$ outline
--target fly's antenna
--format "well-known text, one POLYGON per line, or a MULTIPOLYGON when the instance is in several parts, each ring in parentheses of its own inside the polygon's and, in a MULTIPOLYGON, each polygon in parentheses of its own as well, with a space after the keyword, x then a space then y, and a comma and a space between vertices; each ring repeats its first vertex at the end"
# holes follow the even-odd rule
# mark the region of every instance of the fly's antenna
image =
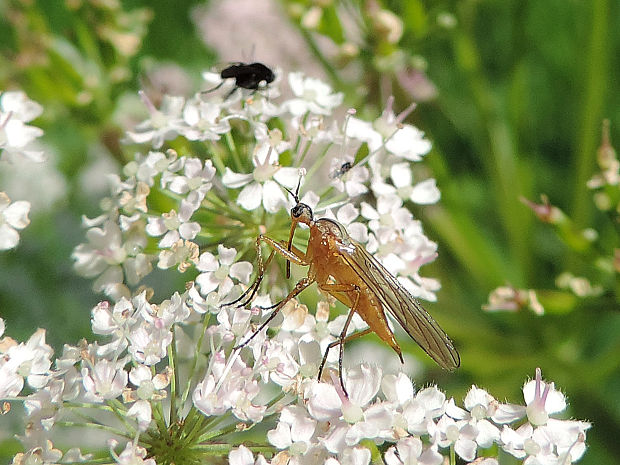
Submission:
MULTIPOLYGON (((305 175, 306 171, 304 168, 300 168, 299 173, 299 178, 295 193, 288 189, 289 188, 284 187, 293 197, 297 205, 300 203, 299 194, 301 183, 302 177, 305 175)), ((288 244, 286 249, 290 252, 292 248, 292 244, 297 222, 292 219, 291 229, 288 244)), ((290 265, 291 261, 287 260, 286 265, 286 279, 290 278, 290 265)))
POLYGON ((306 174, 306 170, 304 168, 300 168, 299 171, 299 176, 298 183, 296 189, 294 193, 289 189, 285 186, 282 186, 294 199, 297 205, 298 204, 300 203, 299 192, 303 176, 306 174))
POLYGON ((299 198, 298 196, 300 188, 302 177, 306 174, 306 170, 302 168, 299 171, 299 176, 298 183, 295 194, 294 196, 297 202, 298 204, 299 202, 299 198))
POLYGON ((291 190, 284 186, 282 186, 294 199, 296 203, 299 203, 299 199, 297 194, 292 192, 291 190))

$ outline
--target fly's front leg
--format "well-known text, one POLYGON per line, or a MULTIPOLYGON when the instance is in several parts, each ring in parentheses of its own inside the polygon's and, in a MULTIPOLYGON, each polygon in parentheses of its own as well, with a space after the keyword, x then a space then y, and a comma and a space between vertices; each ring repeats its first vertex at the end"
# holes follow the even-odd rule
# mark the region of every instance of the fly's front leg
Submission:
POLYGON ((287 245, 263 235, 259 235, 256 240, 255 246, 257 251, 258 271, 257 276, 250 287, 236 299, 226 304, 221 307, 234 305, 238 307, 243 307, 252 301, 256 294, 264 277, 264 273, 276 252, 290 262, 304 266, 307 265, 305 258, 305 254, 293 246, 293 250, 289 251, 287 245), (267 260, 263 263, 261 248, 261 242, 265 242, 273 248, 267 260))
POLYGON ((287 302, 294 298, 306 288, 312 284, 315 281, 309 277, 305 277, 300 280, 296 285, 294 289, 288 294, 289 295, 277 304, 272 312, 264 323, 244 342, 235 347, 234 349, 242 348, 246 345, 259 333, 270 323, 284 306, 287 302))
POLYGON ((325 291, 331 294, 338 293, 355 292, 355 298, 352 305, 342 330, 338 339, 328 345, 319 368, 318 377, 320 379, 325 364, 330 350, 332 348, 339 345, 339 379, 344 393, 348 396, 343 380, 343 367, 342 367, 344 351, 344 346, 345 342, 357 338, 370 332, 370 328, 359 332, 347 337, 347 330, 357 309, 359 303, 361 292, 359 286, 352 284, 336 284, 324 283, 319 286, 321 290, 325 291))
POLYGON ((220 307, 229 306, 243 307, 252 301, 263 279, 265 270, 271 261, 276 251, 272 250, 267 260, 263 263, 262 257, 260 249, 260 245, 257 240, 256 247, 257 251, 258 271, 257 275, 253 283, 236 299, 223 305, 220 307))
MULTIPOLYGON (((257 291, 263 278, 266 266, 276 253, 284 257, 288 262, 303 266, 308 266, 305 254, 295 247, 289 251, 288 246, 285 242, 277 241, 264 235, 259 235, 256 240, 257 252, 259 259, 259 274, 256 280, 248 290, 244 293, 247 297, 242 304, 238 304, 238 306, 244 306, 251 302, 257 291), (273 249, 265 265, 262 264, 260 248, 261 242, 268 244, 273 249)), ((272 313, 264 323, 245 342, 234 348, 236 349, 246 345, 261 331, 265 328, 268 324, 279 312, 284 305, 307 287, 314 282, 313 278, 306 277, 300 280, 286 298, 274 305, 265 309, 273 309, 272 313)), ((242 296, 232 303, 238 302, 244 297, 242 296)))

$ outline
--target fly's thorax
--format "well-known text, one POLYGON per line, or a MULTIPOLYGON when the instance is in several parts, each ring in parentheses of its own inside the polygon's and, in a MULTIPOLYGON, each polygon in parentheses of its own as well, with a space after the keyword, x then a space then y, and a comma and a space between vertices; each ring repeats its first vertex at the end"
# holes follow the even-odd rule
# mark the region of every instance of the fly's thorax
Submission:
POLYGON ((342 267, 341 251, 345 248, 352 244, 344 227, 331 219, 322 218, 314 221, 308 245, 308 253, 321 264, 324 272, 330 274, 333 269, 342 267))
POLYGON ((348 234, 343 226, 337 222, 327 218, 322 218, 315 221, 314 224, 318 230, 324 238, 334 239, 346 244, 349 243, 349 238, 348 234))

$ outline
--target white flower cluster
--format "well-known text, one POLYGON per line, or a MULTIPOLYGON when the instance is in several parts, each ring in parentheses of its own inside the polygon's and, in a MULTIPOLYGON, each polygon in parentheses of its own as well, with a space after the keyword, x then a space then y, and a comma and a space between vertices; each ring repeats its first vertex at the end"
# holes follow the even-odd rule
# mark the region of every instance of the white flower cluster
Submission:
POLYGON ((464 410, 433 385, 416 392, 410 379, 402 373, 383 375, 380 368, 363 364, 347 371, 345 382, 348 398, 336 380, 332 384, 313 381, 306 384, 301 403, 283 408, 277 427, 268 433, 268 439, 276 448, 286 450, 293 464, 328 463, 335 465, 339 463, 366 465, 370 464, 371 452, 365 445, 366 440, 375 444, 396 443, 385 452, 385 462, 389 465, 409 464, 440 465, 443 461, 440 449, 451 448, 465 461, 472 462, 480 451, 496 445, 528 464, 567 464, 578 460, 585 451, 585 431, 591 426, 587 422, 553 419, 548 415, 565 410, 566 404, 564 397, 552 384, 541 381, 540 369, 536 370, 536 379, 526 383, 523 388, 526 406, 500 403, 484 390, 473 386, 464 400, 464 410), (523 419, 528 418, 515 429, 507 425, 523 419))
MULTIPOLYGON (((10 163, 24 159, 39 162, 45 161, 43 151, 33 148, 33 141, 44 133, 40 128, 26 124, 39 116, 43 110, 39 104, 31 100, 22 91, 0 92, 0 162, 10 163)), ((30 222, 28 216, 31 206, 28 201, 20 200, 12 203, 7 194, 0 191, 0 250, 7 250, 16 247, 19 242, 19 235, 18 231, 26 227, 30 222)))
MULTIPOLYGON (((253 320, 260 319, 260 311, 237 308, 220 310, 216 324, 206 327, 206 340, 190 341, 196 315, 191 290, 156 305, 148 303, 143 292, 130 301, 123 298, 113 306, 103 301, 92 310, 93 331, 108 338, 107 343, 65 346, 62 356, 51 363, 52 350, 45 343, 45 331, 38 330, 25 345, 8 338, 0 339, 0 399, 16 399, 23 392, 25 381, 32 392, 24 397, 28 427, 21 439, 27 452, 16 455, 14 464, 26 464, 34 454, 47 463, 67 462, 70 457, 90 458, 75 447, 64 453, 52 446, 52 434, 63 426, 75 427, 85 418, 112 434, 129 438, 124 444, 110 438, 110 455, 120 464, 129 456, 136 463, 151 463, 158 427, 167 415, 162 415, 162 399, 184 411, 202 412, 204 433, 185 447, 200 450, 210 441, 232 440, 225 435, 256 424, 279 412, 277 424, 266 435, 275 455, 271 463, 369 465, 373 451, 382 451, 387 465, 412 464, 441 465, 446 450, 452 450, 469 463, 494 445, 529 464, 570 464, 584 454, 587 422, 551 418, 566 408, 565 398, 552 384, 542 380, 540 371, 522 387, 526 406, 500 403, 484 390, 473 386, 459 407, 434 385, 417 391, 406 374, 383 374, 381 368, 364 363, 346 370, 344 377, 346 395, 333 369, 328 368, 330 381, 316 380, 318 365, 324 349, 341 330, 341 318, 328 323, 328 305, 319 305, 316 317, 308 313, 307 308, 291 300, 284 310, 277 334, 269 339, 263 331, 241 349, 237 346, 254 334, 253 320), (213 432, 209 420, 231 426, 213 432), (106 411, 124 418, 122 425, 106 411)), ((251 451, 242 446, 228 454, 231 464, 255 463, 251 451)), ((497 464, 493 459, 486 459, 486 465, 497 464)), ((0 337, 5 325, 0 319, 0 337)), ((364 326, 359 320, 355 325, 359 330, 364 326)), ((262 456, 256 463, 268 463, 262 456)))
MULTIPOLYGON (((63 426, 75 425, 104 424, 109 423, 108 431, 127 434, 116 430, 119 424, 102 414, 98 419, 96 414, 79 412, 79 405, 94 411, 106 412, 111 407, 126 418, 124 426, 133 435, 148 428, 153 418, 152 404, 170 396, 167 390, 173 373, 171 367, 165 362, 161 368, 155 368, 167 355, 167 351, 173 339, 173 325, 187 320, 191 313, 183 297, 178 294, 156 306, 146 302, 145 293, 141 293, 131 301, 122 299, 113 306, 103 301, 92 310, 93 333, 109 336, 109 342, 104 345, 83 343, 79 346, 65 345, 63 355, 51 363, 52 350, 45 342, 45 331, 40 329, 25 343, 19 343, 8 337, 0 340, 0 399, 16 399, 22 393, 26 381, 30 393, 23 398, 28 426, 20 438, 26 451, 17 455, 13 462, 17 464, 32 463, 30 457, 39 457, 42 463, 52 463, 87 460, 90 456, 82 456, 78 449, 73 448, 64 453, 52 447, 51 439, 55 431, 63 426)), ((0 338, 4 332, 4 321, 0 320, 0 338)))
MULTIPOLYGON (((97 218, 84 220, 88 240, 73 251, 77 272, 94 280, 94 288, 114 299, 92 309, 92 330, 106 341, 68 346, 54 363, 42 329, 23 345, 5 336, 0 342, 0 398, 7 401, 23 400, 26 410, 25 451, 16 455, 13 464, 86 462, 96 460, 80 451, 82 435, 63 435, 63 444, 74 438, 78 446, 61 452, 52 442, 60 428, 97 428, 100 449, 108 448, 111 460, 121 464, 203 463, 211 457, 226 457, 235 465, 268 462, 259 452, 265 452, 272 464, 369 464, 374 453, 388 464, 441 464, 448 450, 471 462, 494 444, 530 464, 566 464, 578 459, 584 452, 587 423, 548 418, 565 407, 564 397, 538 374, 523 388, 527 407, 499 403, 483 390, 473 387, 461 408, 434 386, 416 391, 405 374, 384 374, 381 368, 365 364, 343 370, 346 395, 337 377, 338 351, 332 350, 319 380, 319 369, 326 349, 339 338, 347 319, 345 314, 329 321, 330 301, 319 301, 314 312, 295 299, 288 300, 264 332, 255 330, 268 319, 281 290, 266 272, 269 294, 249 285, 253 265, 241 259, 255 246, 257 234, 289 234, 290 190, 303 185, 303 202, 344 224, 414 295, 434 300, 437 281, 419 276, 419 268, 436 257, 436 245, 425 237, 421 225, 405 207, 405 202, 434 203, 440 196, 433 179, 414 183, 415 164, 431 149, 420 131, 402 121, 412 108, 397 116, 390 101, 384 114, 374 122, 361 121, 350 111, 341 123, 327 119, 343 99, 323 83, 294 72, 287 78, 293 98, 278 102, 280 78, 266 89, 251 95, 224 82, 221 93, 199 93, 192 98, 166 97, 158 110, 143 96, 151 117, 129 134, 130 141, 151 144, 152 150, 124 166, 122 177, 111 175, 112 195, 101 203, 105 212, 97 218), (157 305, 148 302, 153 291, 139 286, 154 268, 192 273, 184 290, 157 305), (265 432, 264 440, 243 446, 249 428, 265 432), (180 152, 195 147, 197 154, 180 156, 176 150, 162 148, 166 141, 180 152)), ((368 328, 356 313, 348 328, 350 333, 368 328)), ((495 464, 495 459, 479 457, 478 463, 495 464)), ((216 84, 221 78, 211 73, 206 78, 216 84)), ((0 338, 5 325, 0 319, 0 338)))
MULTIPOLYGON (((189 98, 166 96, 158 110, 142 93, 150 117, 127 135, 131 142, 151 145, 153 151, 138 157, 123 168, 125 178, 111 177, 113 196, 104 203, 106 214, 86 221, 88 242, 77 247, 74 256, 78 273, 95 279, 94 288, 113 298, 130 297, 132 289, 156 266, 163 269, 177 267, 181 272, 192 268, 207 274, 195 279, 204 297, 214 292, 216 279, 213 271, 215 245, 231 246, 246 251, 265 224, 265 215, 287 212, 292 200, 287 192, 297 186, 301 169, 308 173, 303 182, 304 201, 351 226, 352 236, 364 243, 398 277, 414 296, 434 300, 439 285, 436 280, 420 277, 419 268, 436 257, 436 245, 424 235, 421 225, 404 206, 404 202, 433 203, 440 198, 434 179, 414 183, 412 163, 419 161, 430 149, 430 144, 419 130, 402 122, 412 108, 397 116, 393 113, 391 100, 383 115, 373 123, 354 118, 352 110, 341 123, 328 117, 342 103, 342 95, 333 92, 327 84, 292 72, 287 79, 293 98, 279 102, 281 78, 267 88, 248 96, 242 88, 230 93, 232 83, 224 82, 221 93, 203 92, 189 98), (179 142, 208 144, 205 157, 179 156, 174 150, 160 151, 165 141, 179 142), (374 201, 367 195, 358 208, 354 206, 362 194, 373 193, 374 201), (249 237, 238 232, 243 226, 253 234, 249 237)), ((209 298, 213 306, 231 289, 228 283, 209 298)), ((242 274, 233 269, 232 277, 247 284, 247 265, 242 274)), ((222 82, 218 74, 208 73, 204 76, 209 83, 222 82)))

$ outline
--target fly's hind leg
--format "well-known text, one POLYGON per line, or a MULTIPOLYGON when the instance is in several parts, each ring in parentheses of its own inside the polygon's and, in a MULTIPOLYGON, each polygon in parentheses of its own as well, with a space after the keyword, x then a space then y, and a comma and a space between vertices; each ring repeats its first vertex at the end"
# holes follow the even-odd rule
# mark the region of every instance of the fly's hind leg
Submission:
POLYGON ((340 293, 355 292, 355 297, 342 330, 337 340, 330 343, 325 352, 319 368, 318 377, 320 379, 324 367, 330 350, 334 347, 339 346, 339 380, 344 393, 348 396, 343 379, 343 359, 345 342, 358 338, 371 332, 371 327, 346 337, 348 328, 357 309, 359 303, 361 291, 358 285, 352 284, 336 284, 324 283, 319 286, 321 290, 325 291, 333 295, 333 293, 340 293))

